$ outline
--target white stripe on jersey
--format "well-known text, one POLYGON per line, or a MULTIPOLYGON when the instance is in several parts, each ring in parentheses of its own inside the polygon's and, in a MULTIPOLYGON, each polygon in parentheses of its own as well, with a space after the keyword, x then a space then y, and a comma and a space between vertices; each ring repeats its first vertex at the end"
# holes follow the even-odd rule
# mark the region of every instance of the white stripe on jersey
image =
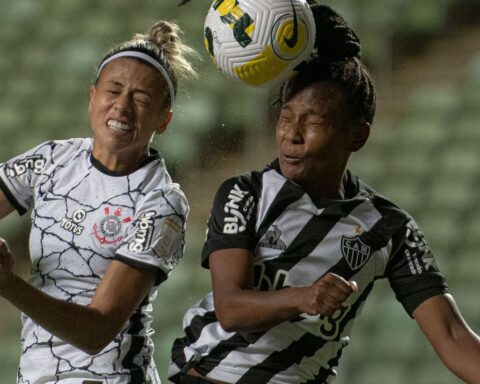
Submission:
MULTIPOLYGON (((308 286, 327 272, 331 271, 358 283, 359 291, 350 296, 331 317, 301 315, 297 318, 277 325, 265 332, 241 333, 222 333, 220 325, 212 314, 213 302, 211 293, 203 303, 206 316, 202 318, 198 307, 187 312, 185 326, 189 327, 186 337, 175 342, 172 356, 179 367, 185 364, 185 354, 191 347, 203 352, 197 367, 198 371, 210 378, 226 382, 291 384, 312 381, 327 383, 333 380, 341 351, 348 343, 350 330, 377 278, 387 277, 396 284, 395 291, 406 308, 417 300, 412 293, 419 285, 418 276, 412 276, 405 255, 421 250, 405 248, 405 229, 409 219, 403 211, 349 174, 346 200, 333 201, 314 201, 299 187, 288 181, 279 173, 278 163, 274 163, 264 171, 230 178, 221 187, 215 198, 202 258, 204 262, 210 253, 218 249, 242 248, 255 251, 255 289, 264 291, 281 289, 290 286, 308 286), (235 185, 241 185, 249 197, 237 202, 239 211, 256 213, 246 220, 246 229, 240 236, 223 233, 217 223, 222 223, 225 216, 223 207, 229 198, 225 191, 229 191, 235 185), (387 270, 387 264, 394 267, 387 270)), ((443 278, 435 269, 420 284, 424 289, 435 288, 435 292, 444 292, 443 278)), ((173 365, 169 373, 170 377, 179 370, 173 365)))
POLYGON ((338 239, 339 234, 349 233, 347 231, 357 225, 362 227, 364 231, 370 230, 377 221, 382 218, 378 211, 374 209, 369 199, 365 199, 365 201, 354 209, 347 217, 339 219, 333 228, 329 231, 327 235, 314 249, 309 256, 304 258, 293 266, 289 271, 289 281, 293 286, 306 285, 312 284, 327 272, 343 258, 338 239), (362 216, 362 220, 358 219, 362 216))

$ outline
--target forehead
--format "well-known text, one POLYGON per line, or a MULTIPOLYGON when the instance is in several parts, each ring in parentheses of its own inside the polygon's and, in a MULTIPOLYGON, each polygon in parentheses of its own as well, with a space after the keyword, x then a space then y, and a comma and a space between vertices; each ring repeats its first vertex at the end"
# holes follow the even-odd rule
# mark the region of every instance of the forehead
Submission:
POLYGON ((342 99, 342 95, 339 89, 333 84, 326 82, 317 82, 307 86, 304 88, 298 91, 284 103, 283 108, 295 109, 301 111, 323 114, 334 111, 339 106, 338 102, 342 99))
POLYGON ((133 84, 138 86, 147 87, 152 89, 157 88, 163 89, 164 85, 164 82, 162 77, 155 68, 139 59, 124 57, 113 60, 104 66, 98 78, 98 83, 113 81, 125 85, 133 84))

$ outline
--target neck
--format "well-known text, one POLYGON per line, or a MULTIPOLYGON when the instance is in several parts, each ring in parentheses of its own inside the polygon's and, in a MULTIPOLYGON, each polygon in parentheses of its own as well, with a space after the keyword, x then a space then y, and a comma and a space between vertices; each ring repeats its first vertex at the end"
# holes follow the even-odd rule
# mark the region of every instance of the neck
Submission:
POLYGON ((144 151, 139 152, 134 154, 116 153, 101 151, 97 150, 94 145, 92 152, 93 157, 99 162, 107 169, 112 172, 122 174, 128 174, 138 169, 143 162, 148 158, 149 154, 148 148, 144 151))
POLYGON ((341 174, 329 175, 325 175, 321 178, 317 178, 311 185, 303 185, 303 187, 310 196, 314 199, 342 200, 346 198, 346 193, 345 189, 347 180, 347 175, 345 171, 341 174))

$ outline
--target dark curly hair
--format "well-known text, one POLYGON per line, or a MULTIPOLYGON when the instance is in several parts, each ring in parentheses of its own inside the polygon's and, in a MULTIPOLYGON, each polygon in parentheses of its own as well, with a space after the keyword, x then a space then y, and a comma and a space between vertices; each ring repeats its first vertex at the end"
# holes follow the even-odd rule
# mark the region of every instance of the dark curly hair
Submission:
POLYGON ((376 94, 374 83, 366 67, 362 62, 360 55, 361 47, 359 38, 342 17, 330 7, 314 3, 310 5, 316 23, 316 38, 314 50, 310 58, 296 67, 294 76, 285 82, 281 88, 279 101, 283 104, 289 100, 298 92, 316 82, 328 82, 339 90, 350 115, 354 119, 365 122, 372 123, 375 114, 376 94))

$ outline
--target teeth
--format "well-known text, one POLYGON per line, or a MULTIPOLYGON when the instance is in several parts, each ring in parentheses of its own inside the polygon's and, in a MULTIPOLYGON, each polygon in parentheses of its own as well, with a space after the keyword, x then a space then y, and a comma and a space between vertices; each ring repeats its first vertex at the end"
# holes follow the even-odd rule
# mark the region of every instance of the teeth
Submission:
POLYGON ((114 130, 123 131, 129 131, 131 130, 129 126, 128 125, 118 121, 114 120, 108 120, 107 125, 110 128, 114 130))

